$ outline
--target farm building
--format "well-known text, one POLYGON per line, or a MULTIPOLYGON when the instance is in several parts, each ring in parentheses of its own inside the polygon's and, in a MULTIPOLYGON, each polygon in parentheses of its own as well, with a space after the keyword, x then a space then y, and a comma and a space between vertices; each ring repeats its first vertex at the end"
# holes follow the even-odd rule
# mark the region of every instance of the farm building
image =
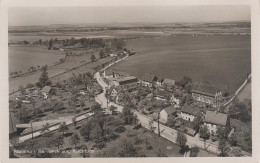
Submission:
POLYGON ((175 107, 171 106, 170 106, 168 107, 167 107, 162 110, 161 109, 160 116, 160 121, 164 123, 166 123, 168 121, 168 117, 171 115, 175 115, 177 117, 176 111, 177 111, 175 107))
POLYGON ((139 80, 135 77, 133 76, 126 76, 124 77, 119 77, 115 79, 112 81, 115 86, 123 85, 128 84, 135 83, 139 80))
POLYGON ((175 86, 175 80, 169 79, 166 78, 162 83, 162 85, 167 87, 171 87, 175 86))
POLYGON ((142 85, 152 87, 152 85, 156 82, 157 82, 158 79, 159 78, 154 75, 150 73, 151 74, 145 74, 142 78, 142 85))
POLYGON ((181 114, 181 118, 188 121, 193 121, 197 115, 201 113, 201 110, 198 108, 194 107, 190 105, 185 105, 182 107, 181 114))
POLYGON ((222 94, 220 90, 219 90, 213 85, 208 84, 199 82, 197 83, 195 83, 192 90, 192 95, 193 99, 199 102, 205 103, 210 105, 214 107, 216 107, 220 105, 220 101, 222 97, 222 94))
POLYGON ((223 113, 220 113, 212 111, 207 111, 205 116, 204 125, 206 125, 211 133, 216 133, 218 127, 225 127, 230 126, 230 119, 228 115, 223 113))

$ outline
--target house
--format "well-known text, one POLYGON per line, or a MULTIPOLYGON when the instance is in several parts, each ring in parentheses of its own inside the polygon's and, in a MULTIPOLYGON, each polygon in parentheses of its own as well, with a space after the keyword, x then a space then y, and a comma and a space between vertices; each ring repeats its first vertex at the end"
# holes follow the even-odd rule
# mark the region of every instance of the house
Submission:
POLYGON ((175 86, 175 80, 169 79, 166 78, 162 83, 162 85, 170 88, 174 86, 175 86))
POLYGON ((177 117, 176 111, 177 111, 175 107, 171 106, 167 107, 162 110, 161 109, 160 116, 160 121, 164 123, 167 123, 168 119, 170 115, 175 115, 177 117))
POLYGON ((47 99, 49 94, 51 90, 51 87, 50 86, 46 86, 42 88, 42 94, 44 97, 44 99, 47 99))
POLYGON ((119 55, 115 54, 112 53, 108 55, 111 57, 117 57, 119 55))
POLYGON ((83 84, 78 85, 76 86, 77 90, 81 90, 85 91, 86 90, 86 86, 83 84))
POLYGON ((114 81, 113 83, 118 86, 121 85, 129 84, 133 83, 137 83, 138 79, 134 76, 125 76, 123 77, 117 77, 114 81))
POLYGON ((142 78, 142 85, 152 87, 152 86, 156 81, 157 83, 158 78, 154 75, 150 73, 151 74, 145 74, 142 78))
POLYGON ((154 93, 155 98, 160 100, 164 100, 164 101, 170 98, 172 95, 171 93, 163 90, 156 90, 154 93))
POLYGON ((179 107, 180 107, 179 103, 180 105, 180 99, 176 98, 173 94, 170 99, 171 104, 174 106, 178 108, 179 107))
POLYGON ((116 89, 114 88, 113 88, 110 95, 113 97, 117 96, 117 94, 118 94, 116 89))
POLYGON ((156 83, 158 86, 162 86, 162 84, 164 80, 164 79, 160 77, 159 76, 156 82, 156 83))
POLYGON ((196 131, 194 129, 187 127, 185 127, 186 133, 190 136, 194 137, 196 135, 196 131))
POLYGON ((213 111, 207 111, 205 116, 204 125, 206 125, 211 133, 216 133, 218 127, 225 127, 230 126, 230 119, 228 115, 226 114, 213 111))
POLYGON ((220 101, 222 97, 222 95, 221 91, 217 89, 214 85, 206 84, 207 83, 197 82, 199 83, 195 83, 192 90, 192 95, 193 99, 199 102, 205 103, 210 105, 214 107, 216 107, 220 105, 220 101))
POLYGON ((194 107, 190 105, 184 105, 181 110, 181 118, 188 121, 193 121, 197 115, 201 113, 201 110, 198 108, 194 107))

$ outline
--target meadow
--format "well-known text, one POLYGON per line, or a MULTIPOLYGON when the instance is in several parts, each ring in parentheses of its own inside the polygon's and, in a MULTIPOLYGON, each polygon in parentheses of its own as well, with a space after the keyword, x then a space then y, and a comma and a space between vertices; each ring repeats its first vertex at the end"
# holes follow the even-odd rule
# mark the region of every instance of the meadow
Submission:
POLYGON ((8 51, 9 51, 8 55, 9 63, 9 72, 21 71, 26 72, 29 67, 33 66, 37 68, 37 66, 49 65, 50 66, 54 64, 54 62, 60 61, 58 60, 65 57, 65 56, 58 52, 54 51, 50 51, 45 48, 45 49, 37 47, 25 47, 27 46, 20 47, 16 46, 16 47, 9 46, 8 51))
POLYGON ((127 41, 127 48, 131 50, 135 50, 136 54, 119 63, 111 68, 117 71, 121 71, 141 78, 146 73, 152 73, 159 76, 176 80, 178 80, 185 75, 190 76, 194 82, 208 82, 216 85, 219 89, 223 89, 227 90, 229 85, 230 93, 234 93, 237 88, 243 83, 247 75, 251 73, 251 39, 250 35, 194 35, 196 36, 188 35, 172 35, 172 36, 152 38, 134 39, 127 41))

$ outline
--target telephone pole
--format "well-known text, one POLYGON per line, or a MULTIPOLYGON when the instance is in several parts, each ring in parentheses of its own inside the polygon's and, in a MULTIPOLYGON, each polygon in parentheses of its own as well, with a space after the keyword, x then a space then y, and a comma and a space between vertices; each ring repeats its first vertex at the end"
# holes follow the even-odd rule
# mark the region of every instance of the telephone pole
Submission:
POLYGON ((33 130, 32 121, 31 123, 31 128, 32 140, 33 138, 33 130))
POLYGON ((160 115, 160 111, 158 114, 158 137, 160 137, 160 128, 159 123, 160 115))

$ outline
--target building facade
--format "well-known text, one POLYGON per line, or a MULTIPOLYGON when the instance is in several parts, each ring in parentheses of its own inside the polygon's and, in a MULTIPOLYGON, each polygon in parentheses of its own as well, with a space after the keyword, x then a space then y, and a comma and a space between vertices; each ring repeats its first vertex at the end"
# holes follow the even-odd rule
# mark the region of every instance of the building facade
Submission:
POLYGON ((222 93, 219 89, 218 91, 214 85, 212 85, 203 83, 199 82, 200 83, 195 83, 192 90, 192 96, 195 101, 201 102, 209 105, 215 107, 220 106, 220 104, 222 97, 222 93))

